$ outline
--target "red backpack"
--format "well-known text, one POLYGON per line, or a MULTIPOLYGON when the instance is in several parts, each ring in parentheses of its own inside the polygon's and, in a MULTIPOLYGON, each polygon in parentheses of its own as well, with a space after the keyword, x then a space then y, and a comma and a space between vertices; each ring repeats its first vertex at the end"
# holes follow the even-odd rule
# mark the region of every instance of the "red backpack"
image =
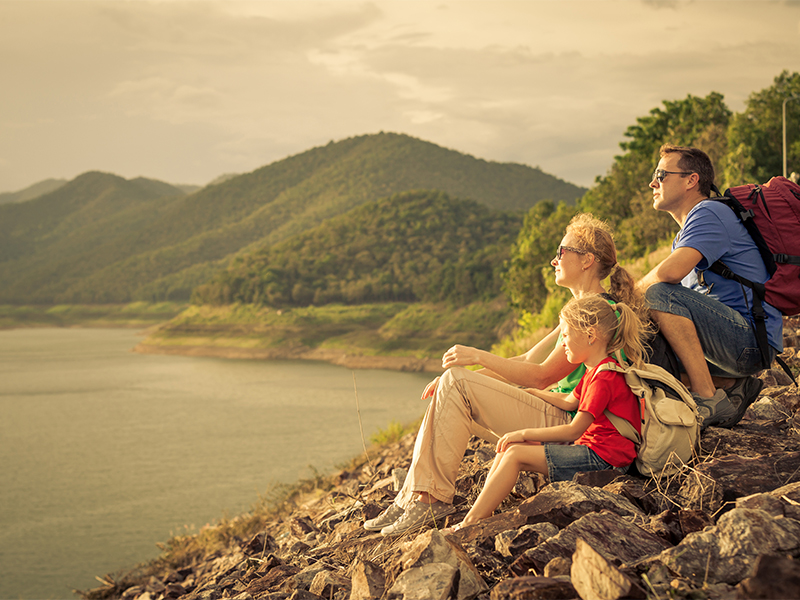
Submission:
MULTIPOLYGON (((766 184, 747 184, 727 189, 725 194, 712 199, 726 203, 744 225, 757 246, 771 278, 764 284, 757 284, 735 274, 721 261, 716 261, 710 268, 713 272, 751 288, 753 292, 753 315, 756 327, 756 333, 765 367, 769 366, 766 359, 767 341, 764 310, 761 303, 766 301, 785 315, 800 315, 800 186, 784 177, 774 177, 766 184)), ((782 366, 784 361, 778 359, 782 366)))

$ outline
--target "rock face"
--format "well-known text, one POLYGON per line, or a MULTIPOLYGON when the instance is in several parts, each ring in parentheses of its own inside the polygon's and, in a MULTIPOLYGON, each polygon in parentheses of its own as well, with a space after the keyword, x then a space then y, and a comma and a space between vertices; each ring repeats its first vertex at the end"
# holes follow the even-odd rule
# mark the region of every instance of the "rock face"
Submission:
MULTIPOLYGON (((107 576, 108 586, 80 593, 86 599, 116 598, 128 600, 235 600, 399 599, 550 599, 617 600, 623 598, 800 598, 800 394, 781 371, 766 371, 760 376, 766 383, 759 400, 749 408, 742 422, 731 429, 708 428, 703 432, 699 457, 676 475, 647 479, 608 472, 578 474, 573 481, 550 484, 537 474, 522 474, 512 494, 490 519, 446 535, 430 527, 394 539, 362 529, 363 520, 374 517, 393 501, 410 460, 415 436, 411 435, 337 474, 286 508, 261 518, 245 515, 211 532, 218 543, 201 551, 172 555, 124 576, 107 576)), ((494 453, 491 445, 473 438, 457 479, 456 513, 438 525, 444 527, 460 522, 482 486, 494 453)), ((800 319, 785 319, 786 360, 796 369, 800 364, 795 345, 800 337, 800 319)))

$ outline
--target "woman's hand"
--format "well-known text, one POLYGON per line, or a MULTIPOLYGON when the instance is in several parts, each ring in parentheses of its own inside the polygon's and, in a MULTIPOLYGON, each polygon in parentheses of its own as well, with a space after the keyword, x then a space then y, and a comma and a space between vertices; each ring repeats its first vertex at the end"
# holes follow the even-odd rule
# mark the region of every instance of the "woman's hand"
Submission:
POLYGON ((434 396, 440 377, 437 377, 429 383, 424 390, 422 394, 421 399, 425 400, 434 396))
POLYGON ((523 429, 517 431, 509 432, 501 437, 498 441, 496 447, 496 452, 499 453, 506 451, 511 444, 525 443, 532 444, 539 444, 539 442, 526 440, 523 429))
POLYGON ((468 366, 477 364, 481 364, 480 361, 481 351, 472 347, 460 345, 455 345, 444 353, 442 360, 442 367, 446 369, 455 366, 468 366))

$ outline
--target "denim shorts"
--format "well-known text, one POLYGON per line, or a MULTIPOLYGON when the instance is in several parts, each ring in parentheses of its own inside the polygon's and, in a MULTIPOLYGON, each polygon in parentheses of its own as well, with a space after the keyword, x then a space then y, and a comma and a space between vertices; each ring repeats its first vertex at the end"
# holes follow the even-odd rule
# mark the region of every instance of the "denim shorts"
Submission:
MULTIPOLYGON (((753 329, 748 321, 738 312, 714 298, 678 284, 657 283, 646 290, 646 299, 651 309, 684 317, 692 321, 697 331, 711 375, 716 377, 739 378, 757 373, 764 368, 753 329)), ((770 363, 776 354, 775 349, 770 347, 770 363)))
POLYGON ((592 450, 585 445, 543 444, 550 482, 561 481, 571 481, 575 473, 581 472, 613 469, 622 473, 626 473, 629 467, 614 467, 602 459, 592 450))

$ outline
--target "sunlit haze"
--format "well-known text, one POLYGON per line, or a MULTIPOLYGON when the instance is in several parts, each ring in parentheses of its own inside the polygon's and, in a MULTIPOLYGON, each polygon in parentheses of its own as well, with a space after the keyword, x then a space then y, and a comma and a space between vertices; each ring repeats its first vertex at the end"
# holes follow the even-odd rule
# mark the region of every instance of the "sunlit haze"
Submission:
POLYGON ((525 163, 586 187, 609 168, 626 128, 665 100, 720 91, 733 111, 741 111, 749 94, 769 86, 781 70, 800 71, 800 2, 796 1, 441 1, 152 1, 0 1, 0 192, 17 190, 49 177, 70 179, 88 170, 108 171, 127 177, 145 176, 179 184, 204 184, 223 173, 245 172, 333 140, 382 131, 403 133, 488 160, 525 163))

